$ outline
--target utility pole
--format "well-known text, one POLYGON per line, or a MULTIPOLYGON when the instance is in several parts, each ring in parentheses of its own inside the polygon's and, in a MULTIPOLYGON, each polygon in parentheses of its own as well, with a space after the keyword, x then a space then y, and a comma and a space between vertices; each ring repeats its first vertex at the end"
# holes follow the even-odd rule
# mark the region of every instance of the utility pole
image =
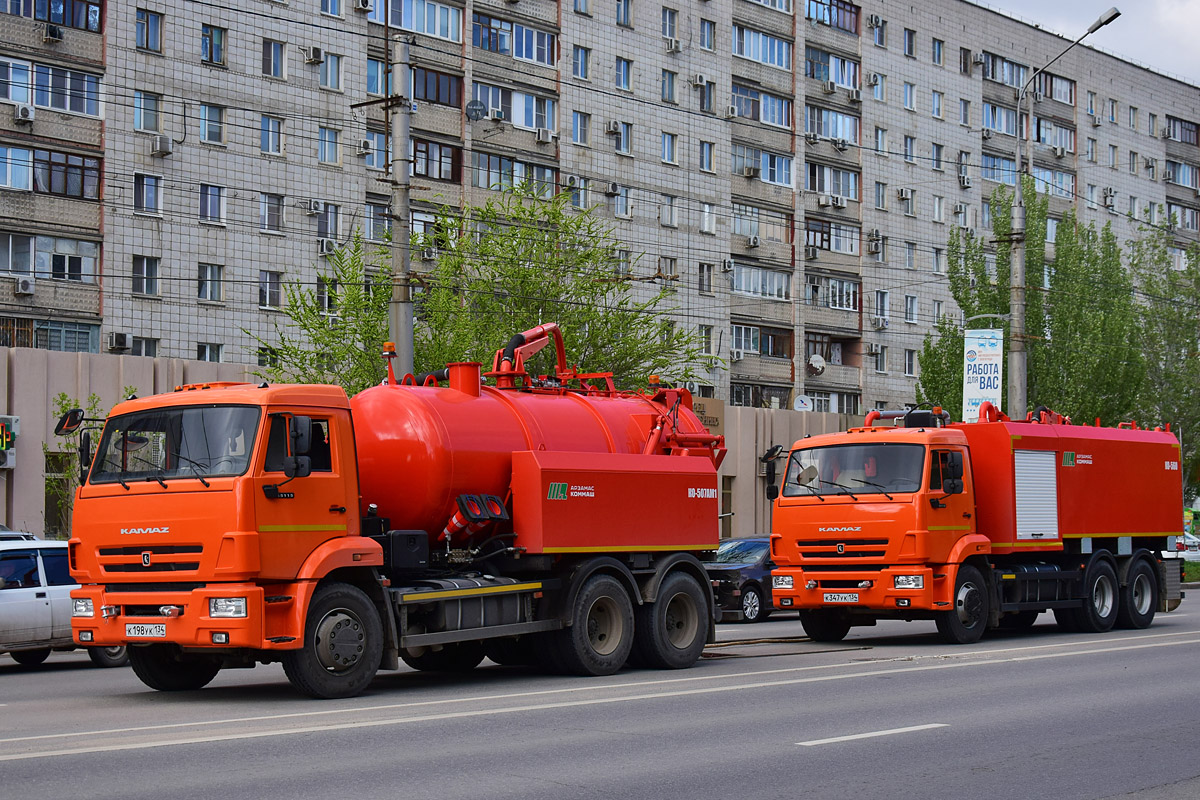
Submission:
POLYGON ((1022 149, 1024 144, 1028 168, 1032 173, 1033 159, 1033 132, 1034 125, 1032 103, 1027 118, 1029 130, 1022 132, 1020 116, 1028 91, 1038 77, 1090 34, 1115 20, 1121 13, 1115 6, 1101 15, 1084 33, 1049 62, 1032 74, 1022 87, 1017 97, 1017 118, 1016 179, 1014 201, 1012 210, 1010 304, 1011 321, 1008 351, 1008 414, 1010 418, 1023 420, 1027 413, 1027 365, 1025 343, 1025 276, 1026 211, 1024 203, 1022 149), (1020 139, 1024 132, 1024 143, 1020 139))
POLYGON ((396 344, 397 366, 401 376, 414 372, 414 320, 410 273, 410 174, 409 148, 411 113, 410 41, 402 35, 397 42, 397 57, 388 79, 396 84, 389 97, 389 109, 391 144, 391 201, 392 233, 391 248, 392 294, 389 306, 389 331, 391 340, 396 344))

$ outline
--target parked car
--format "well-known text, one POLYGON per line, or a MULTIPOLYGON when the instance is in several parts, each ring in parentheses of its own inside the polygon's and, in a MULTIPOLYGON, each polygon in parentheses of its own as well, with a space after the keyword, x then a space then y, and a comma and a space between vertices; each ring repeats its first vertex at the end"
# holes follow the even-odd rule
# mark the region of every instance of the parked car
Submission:
POLYGON ((1200 538, 1190 533, 1185 533, 1176 539, 1176 550, 1185 560, 1192 561, 1200 561, 1200 538))
POLYGON ((705 566, 712 581, 718 605, 722 612, 722 620, 739 619, 749 623, 763 621, 774 611, 771 593, 771 570, 774 566, 769 557, 769 537, 749 537, 723 541, 705 566))
MULTIPOLYGON (((75 648, 71 630, 72 601, 69 593, 78 586, 72 579, 68 570, 66 542, 41 540, 34 538, 10 538, 6 536, 0 540, 0 653, 7 653, 17 662, 24 665, 37 665, 46 660, 52 650, 70 650, 75 648)), ((114 667, 128 664, 125 647, 88 647, 86 652, 97 666, 114 667)))

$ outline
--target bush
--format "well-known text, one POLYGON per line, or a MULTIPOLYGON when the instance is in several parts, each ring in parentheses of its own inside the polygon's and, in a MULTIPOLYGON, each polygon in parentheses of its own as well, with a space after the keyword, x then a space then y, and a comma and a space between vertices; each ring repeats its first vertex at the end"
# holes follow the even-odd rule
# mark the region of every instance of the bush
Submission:
POLYGON ((1184 563, 1184 582, 1200 582, 1200 562, 1189 561, 1184 563))

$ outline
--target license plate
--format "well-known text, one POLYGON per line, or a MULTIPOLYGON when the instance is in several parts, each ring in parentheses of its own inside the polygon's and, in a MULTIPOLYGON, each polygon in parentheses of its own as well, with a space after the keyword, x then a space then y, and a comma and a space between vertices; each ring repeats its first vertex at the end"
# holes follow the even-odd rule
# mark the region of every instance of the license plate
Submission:
POLYGON ((126 636, 129 638, 165 638, 166 634, 166 628, 165 624, 160 623, 156 624, 126 624, 126 636))
POLYGON ((859 593, 824 593, 824 602, 829 603, 855 603, 859 602, 859 593))

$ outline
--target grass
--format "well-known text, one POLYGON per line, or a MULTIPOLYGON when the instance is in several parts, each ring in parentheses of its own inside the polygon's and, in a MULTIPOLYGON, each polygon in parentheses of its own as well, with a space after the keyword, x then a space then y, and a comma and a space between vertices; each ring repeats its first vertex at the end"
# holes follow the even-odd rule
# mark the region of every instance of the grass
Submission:
POLYGON ((1189 582, 1200 581, 1200 562, 1189 561, 1184 563, 1184 581, 1189 582))

